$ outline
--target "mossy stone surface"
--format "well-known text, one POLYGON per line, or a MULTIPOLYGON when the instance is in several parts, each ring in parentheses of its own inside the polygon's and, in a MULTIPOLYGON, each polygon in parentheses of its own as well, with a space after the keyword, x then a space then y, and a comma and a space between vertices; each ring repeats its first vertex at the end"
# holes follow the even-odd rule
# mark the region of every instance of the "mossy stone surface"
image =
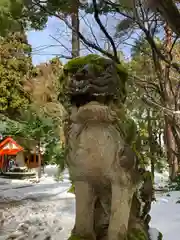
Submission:
POLYGON ((128 236, 127 240, 148 240, 148 238, 145 233, 145 232, 139 229, 132 229, 131 233, 128 234, 128 236))
POLYGON ((76 235, 72 235, 67 239, 70 240, 88 240, 95 239, 91 237, 93 236, 82 237, 79 237, 76 235))
MULTIPOLYGON (((111 60, 101 56, 94 54, 89 54, 89 55, 81 57, 78 57, 71 60, 66 63, 63 68, 63 73, 61 77, 60 78, 60 82, 63 82, 69 74, 70 75, 76 73, 76 72, 81 70, 84 66, 88 64, 96 71, 100 73, 106 69, 108 61, 110 62, 111 60)), ((126 69, 121 65, 123 64, 116 64, 115 62, 115 64, 117 71, 117 72, 121 79, 124 83, 127 81, 128 75, 126 69)))
MULTIPOLYGON (((95 79, 99 77, 103 79, 103 77, 107 77, 102 75, 105 73, 106 75, 106 70, 109 69, 108 66, 114 65, 115 69, 117 73, 117 84, 116 91, 114 94, 114 98, 116 99, 120 99, 120 101, 124 103, 126 98, 127 93, 126 92, 126 85, 125 87, 128 78, 128 74, 125 67, 121 64, 117 64, 110 59, 94 54, 88 54, 90 55, 75 58, 67 62, 63 67, 63 69, 62 73, 59 78, 60 85, 59 92, 59 101, 64 104, 68 105, 69 97, 68 87, 68 83, 70 82, 72 76, 80 73, 84 74, 84 67, 88 64, 88 68, 91 72, 91 68, 95 79)), ((107 72, 110 76, 111 78, 111 73, 107 72)), ((112 69, 112 75, 113 73, 114 69, 113 71, 112 69)))
POLYGON ((76 194, 75 193, 75 187, 73 183, 69 189, 68 188, 68 193, 76 194))
MULTIPOLYGON (((86 65, 89 64, 98 71, 100 72, 104 70, 107 65, 107 61, 109 61, 111 60, 104 57, 94 54, 89 54, 89 55, 81 57, 78 57, 71 60, 66 64, 64 66, 64 72, 71 73, 75 73, 86 65)), ((120 76, 126 81, 127 79, 127 74, 128 76, 126 69, 120 64, 115 64, 116 68, 117 66, 117 71, 120 76)))
POLYGON ((163 236, 161 232, 159 232, 159 235, 157 240, 163 240, 163 236))
POLYGON ((67 239, 69 240, 82 240, 82 239, 76 236, 72 236, 74 235, 70 236, 71 237, 67 239))
MULTIPOLYGON (((128 234, 127 240, 149 240, 149 236, 146 235, 145 232, 139 229, 134 229, 131 231, 132 232, 128 234)), ((86 240, 81 238, 80 237, 72 235, 68 240, 86 240)), ((159 235, 157 240, 163 240, 163 236, 161 232, 159 232, 159 235)))

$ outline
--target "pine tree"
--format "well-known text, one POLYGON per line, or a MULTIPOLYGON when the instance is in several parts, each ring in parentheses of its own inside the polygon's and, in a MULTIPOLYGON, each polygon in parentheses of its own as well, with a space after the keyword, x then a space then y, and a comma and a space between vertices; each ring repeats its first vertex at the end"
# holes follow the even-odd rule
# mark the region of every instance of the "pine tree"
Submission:
POLYGON ((23 2, 20 0, 1 0, 0 3, 0 36, 6 36, 9 32, 21 30, 21 24, 23 21, 22 13, 23 7, 23 2))
POLYGON ((0 101, 0 112, 11 117, 15 117, 19 113, 20 109, 26 107, 29 102, 29 97, 25 92, 23 86, 24 80, 30 77, 30 73, 33 68, 32 65, 31 54, 30 56, 31 50, 31 46, 28 44, 26 35, 22 32, 9 33, 6 37, 1 37, 0 42, 0 101))

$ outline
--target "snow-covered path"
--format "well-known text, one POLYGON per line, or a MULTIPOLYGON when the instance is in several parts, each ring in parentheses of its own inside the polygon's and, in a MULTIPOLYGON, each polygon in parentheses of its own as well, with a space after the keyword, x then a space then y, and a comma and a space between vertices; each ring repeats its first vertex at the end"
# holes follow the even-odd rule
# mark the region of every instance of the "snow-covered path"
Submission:
MULTIPOLYGON (((10 180, 0 179, 0 225, 1 223, 1 211, 3 211, 5 221, 0 231, 0 240, 7 240, 10 233, 14 232, 18 228, 15 234, 19 234, 19 240, 26 240, 31 239, 44 240, 51 236, 51 240, 67 240, 74 223, 75 209, 75 202, 74 195, 66 192, 70 185, 68 178, 68 172, 64 173, 64 181, 59 183, 54 180, 54 176, 56 171, 55 167, 50 166, 46 168, 47 176, 42 178, 40 183, 36 184, 33 184, 28 181, 17 181, 17 180, 10 182, 10 180), (9 201, 11 201, 11 206, 9 206, 9 201)), ((160 230, 163 234, 163 240, 179 240, 180 232, 180 204, 176 203, 180 198, 180 192, 171 192, 169 197, 167 194, 157 197, 157 202, 152 204, 151 216, 152 216, 151 226, 160 230)), ((160 175, 156 174, 156 181, 159 185, 163 184, 164 178, 160 175)), ((164 179, 168 179, 166 175, 164 179)))
MULTIPOLYGON (((75 203, 74 195, 66 192, 70 186, 67 173, 64 174, 64 182, 57 182, 54 180, 54 176, 56 169, 50 167, 46 169, 47 176, 41 179, 41 182, 37 184, 33 184, 28 181, 21 181, 13 180, 10 184, 10 180, 0 179, 0 212, 3 212, 3 219, 5 220, 1 229, 0 227, 0 240, 6 240, 11 233, 15 234, 14 231, 18 228, 16 232, 19 236, 21 240, 33 239, 46 240, 50 235, 52 240, 67 239, 74 223, 75 203), (28 230, 24 229, 28 226, 28 230)), ((0 215, 0 225, 1 223, 1 213, 0 215)))

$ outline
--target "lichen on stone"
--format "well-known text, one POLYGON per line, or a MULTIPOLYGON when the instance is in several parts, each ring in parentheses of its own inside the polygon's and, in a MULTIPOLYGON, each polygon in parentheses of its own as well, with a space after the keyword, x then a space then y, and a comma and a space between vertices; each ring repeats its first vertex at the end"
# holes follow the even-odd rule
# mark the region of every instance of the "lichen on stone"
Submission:
POLYGON ((94 239, 91 234, 90 236, 89 234, 86 236, 80 237, 76 235, 75 236, 73 232, 72 235, 67 239, 70 240, 85 240, 94 239))
POLYGON ((68 190, 68 194, 69 193, 75 194, 75 187, 73 183, 72 184, 68 190))
POLYGON ((80 237, 72 235, 72 236, 69 237, 68 240, 82 240, 80 237))
MULTIPOLYGON (((92 68, 99 72, 101 72, 106 69, 105 68, 107 63, 107 61, 111 61, 111 60, 101 56, 94 54, 89 54, 89 55, 82 57, 78 57, 71 60, 66 64, 64 66, 64 74, 71 73, 75 73, 88 64, 92 65, 92 68)), ((126 81, 128 75, 126 69, 120 64, 115 64, 117 68, 117 71, 120 77, 126 81)))
POLYGON ((159 235, 157 240, 163 240, 163 235, 160 231, 159 234, 159 235))
POLYGON ((148 240, 148 238, 145 233, 146 232, 141 231, 143 230, 137 229, 132 229, 132 230, 128 235, 128 236, 127 240, 148 240))

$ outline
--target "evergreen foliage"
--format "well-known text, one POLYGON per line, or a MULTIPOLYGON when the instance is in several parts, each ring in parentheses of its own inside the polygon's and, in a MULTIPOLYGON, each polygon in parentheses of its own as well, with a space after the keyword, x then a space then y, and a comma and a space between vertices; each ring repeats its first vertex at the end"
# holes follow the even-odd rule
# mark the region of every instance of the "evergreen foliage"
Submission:
POLYGON ((8 115, 14 118, 16 114, 18 114, 20 109, 25 108, 29 104, 30 100, 28 94, 26 94, 23 87, 25 79, 29 78, 31 74, 32 67, 31 52, 31 46, 28 44, 26 36, 23 32, 14 32, 16 33, 11 33, 6 36, 0 39, 0 53, 1 51, 0 60, 0 92, 1 90, 0 99, 0 112, 8 115))

